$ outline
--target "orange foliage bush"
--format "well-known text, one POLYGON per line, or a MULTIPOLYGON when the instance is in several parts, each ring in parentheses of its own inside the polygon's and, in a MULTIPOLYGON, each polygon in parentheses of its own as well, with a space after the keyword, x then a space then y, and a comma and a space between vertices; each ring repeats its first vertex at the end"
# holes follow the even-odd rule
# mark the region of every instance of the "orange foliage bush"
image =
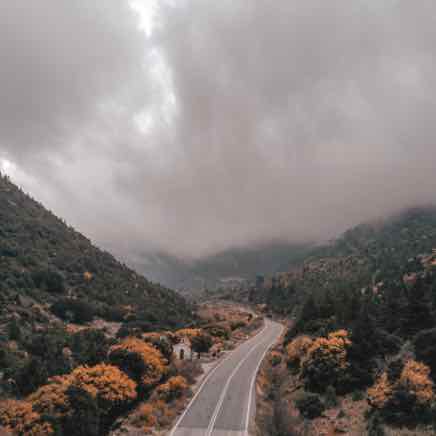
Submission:
POLYGON ((54 434, 52 426, 48 423, 43 421, 40 414, 36 413, 33 409, 31 403, 26 401, 6 400, 1 402, 0 403, 0 425, 13 434, 33 436, 45 436, 54 434))
POLYGON ((347 348, 351 346, 351 342, 348 338, 348 332, 345 330, 340 330, 329 334, 327 338, 321 337, 315 339, 309 347, 306 355, 303 360, 303 364, 309 363, 315 359, 320 359, 329 360, 340 368, 345 368, 347 365, 347 348))
POLYGON ((433 383, 430 377, 430 368, 424 364, 413 360, 408 360, 405 365, 398 380, 389 382, 388 377, 385 371, 374 385, 368 389, 368 401, 371 406, 378 409, 382 409, 387 406, 389 401, 393 399, 398 392, 402 391, 413 397, 417 405, 422 406, 429 406, 434 399, 433 383))
POLYGON ((50 379, 48 384, 41 387, 34 393, 30 395, 27 399, 33 406, 34 410, 41 414, 56 416, 62 416, 66 414, 70 411, 70 406, 67 391, 71 383, 70 376, 63 376, 61 377, 54 377, 50 379))
POLYGON ((416 419, 422 419, 431 412, 431 407, 435 397, 433 390, 433 383, 430 377, 430 368, 422 363, 412 360, 408 360, 404 366, 398 378, 390 381, 386 371, 384 372, 374 385, 368 389, 368 403, 374 408, 380 410, 386 415, 388 419, 394 419, 398 422, 403 423, 412 422, 416 419))
POLYGON ((417 403, 423 405, 429 404, 434 399, 433 387, 433 383, 430 377, 430 368, 424 364, 410 359, 406 364, 401 374, 399 382, 403 388, 416 397, 417 403))
POLYGON ((185 329, 181 329, 176 332, 177 335, 181 337, 187 337, 188 339, 192 337, 198 336, 202 334, 202 330, 201 329, 197 329, 187 328, 185 329))
POLYGON ((167 402, 171 401, 182 396, 184 392, 188 389, 188 385, 186 379, 181 376, 176 376, 170 378, 167 382, 158 386, 156 390, 156 393, 158 397, 167 402))
POLYGON ((174 418, 176 414, 176 408, 172 407, 168 407, 165 401, 161 400, 157 400, 153 402, 155 412, 155 415, 160 426, 163 427, 170 425, 174 418))
POLYGON ((150 344, 136 338, 128 338, 122 342, 111 347, 109 351, 109 360, 135 379, 145 388, 150 388, 158 383, 167 370, 166 365, 166 361, 158 350, 150 344))
POLYGON ((125 406, 136 399, 137 395, 136 388, 136 383, 132 380, 118 368, 110 365, 101 364, 93 367, 82 366, 77 368, 70 374, 50 379, 48 384, 41 387, 34 393, 27 397, 26 401, 5 401, 0 404, 0 424, 17 434, 36 436, 53 434, 53 429, 51 425, 43 420, 42 416, 47 417, 60 423, 64 422, 63 417, 71 420, 75 412, 73 404, 74 394, 78 390, 84 392, 93 399, 98 407, 98 414, 109 416, 113 411, 125 406))
POLYGON ((301 363, 306 357, 307 353, 313 342, 313 341, 310 337, 305 335, 301 335, 296 338, 290 343, 286 346, 286 353, 289 366, 296 368, 300 368, 299 367, 301 363))
POLYGON ((389 383, 388 376, 386 372, 384 372, 377 381, 372 387, 368 389, 367 393, 368 397, 368 401, 371 406, 378 409, 382 409, 386 405, 387 401, 391 398, 393 389, 391 384, 389 383))
POLYGON ((71 385, 85 391, 97 400, 99 407, 104 413, 108 413, 114 408, 127 404, 135 400, 137 396, 136 389, 136 383, 116 367, 111 365, 102 364, 92 367, 78 367, 68 376, 71 380, 71 385))
POLYGON ((109 365, 101 364, 93 367, 82 366, 77 368, 71 373, 67 375, 50 379, 49 384, 43 386, 28 397, 28 401, 33 405, 34 410, 42 414, 54 417, 61 418, 72 412, 68 389, 75 388, 84 391, 92 398, 96 400, 100 411, 104 414, 108 414, 114 409, 126 405, 137 398, 136 387, 136 383, 116 367, 109 365))
POLYGON ((349 366, 347 359, 347 349, 351 346, 351 342, 348 338, 348 332, 345 330, 339 330, 328 335, 328 338, 320 337, 314 340, 307 350, 306 354, 301 361, 302 374, 305 379, 306 387, 310 390, 321 392, 325 390, 329 383, 337 389, 343 389, 346 387, 344 383, 349 366))
POLYGON ((154 415, 155 410, 151 404, 143 403, 137 410, 134 415, 132 422, 135 426, 141 427, 146 432, 156 425, 157 421, 156 417, 154 415))
POLYGON ((83 274, 83 276, 84 280, 88 282, 92 280, 93 278, 93 274, 91 272, 87 271, 86 270, 83 274))

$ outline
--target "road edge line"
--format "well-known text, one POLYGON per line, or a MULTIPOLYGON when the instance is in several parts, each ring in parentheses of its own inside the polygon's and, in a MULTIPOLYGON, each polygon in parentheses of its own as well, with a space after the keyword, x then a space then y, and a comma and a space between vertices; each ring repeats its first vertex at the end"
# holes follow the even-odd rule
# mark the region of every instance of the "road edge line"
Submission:
POLYGON ((223 403, 229 387, 231 381, 235 375, 241 367, 247 360, 251 355, 262 343, 262 341, 252 347, 247 353, 244 357, 233 370, 228 378, 224 387, 222 391, 211 419, 205 435, 207 436, 211 436, 214 427, 219 414, 222 408, 223 403))
MULTIPOLYGON (((169 436, 173 436, 178 427, 180 423, 186 415, 192 405, 201 392, 205 385, 209 379, 215 372, 218 368, 222 366, 233 354, 240 347, 238 347, 233 350, 220 362, 210 371, 200 385, 197 391, 186 407, 185 409, 168 435, 169 436)), ((245 345, 244 344, 249 342, 254 339, 259 335, 264 332, 267 327, 266 322, 263 329, 254 336, 239 346, 245 345)))
POLYGON ((248 405, 244 431, 244 436, 249 436, 249 426, 252 400, 254 387, 255 387, 255 382, 261 366, 267 354, 271 349, 277 342, 280 337, 283 333, 284 328, 282 327, 280 334, 277 339, 274 340, 267 348, 262 355, 251 380, 249 394, 248 405))

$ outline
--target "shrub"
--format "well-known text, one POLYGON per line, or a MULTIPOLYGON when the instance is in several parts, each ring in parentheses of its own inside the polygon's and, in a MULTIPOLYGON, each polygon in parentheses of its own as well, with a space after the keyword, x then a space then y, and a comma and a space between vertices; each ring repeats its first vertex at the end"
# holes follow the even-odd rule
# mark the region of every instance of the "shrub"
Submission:
POLYGON ((33 272, 31 274, 33 281, 37 288, 43 289, 51 293, 63 293, 65 290, 64 278, 59 272, 48 269, 42 269, 33 272))
POLYGON ((385 371, 377 381, 374 386, 368 389, 368 402, 375 410, 379 410, 386 421, 400 425, 412 424, 418 421, 429 421, 431 418, 431 408, 434 400, 433 383, 429 376, 430 372, 430 368, 423 364, 409 359, 398 376, 398 371, 394 371, 390 378, 390 371, 385 371))
POLYGON ((9 322, 8 327, 8 335, 10 340, 15 341, 20 341, 22 336, 20 327, 16 318, 14 318, 9 322))
POLYGON ((41 387, 34 393, 30 395, 27 399, 32 405, 34 410, 41 414, 59 418, 62 418, 67 415, 70 411, 71 406, 68 399, 67 391, 71 383, 71 380, 69 376, 63 376, 59 377, 53 377, 48 384, 41 387))
POLYGON ((275 351, 273 351, 272 353, 271 351, 270 358, 271 364, 272 366, 276 366, 280 364, 282 362, 282 358, 281 354, 275 351))
POLYGON ((211 325, 213 326, 209 326, 205 329, 211 336, 219 338, 226 340, 228 340, 230 337, 231 332, 229 328, 221 325, 211 325))
POLYGON ((7 400, 0 403, 0 424, 4 427, 15 434, 34 436, 45 436, 54 434, 53 427, 42 419, 41 415, 34 411, 32 407, 32 404, 26 401, 7 400))
POLYGON ((363 391, 359 390, 354 390, 352 394, 352 401, 356 402, 359 401, 363 400, 365 397, 365 395, 363 391))
POLYGON ((344 392, 349 386, 348 374, 349 366, 347 359, 347 350, 351 343, 348 337, 348 332, 344 330, 340 330, 329 334, 327 338, 322 337, 315 339, 307 351, 307 355, 302 362, 302 374, 305 380, 305 384, 307 389, 318 392, 324 392, 327 387, 326 381, 339 391, 344 392))
POLYGON ((108 416, 104 416, 98 406, 98 399, 87 391, 70 384, 67 390, 67 393, 71 407, 70 413, 62 423, 63 434, 71 436, 98 436, 106 433, 114 417, 108 416))
POLYGON ((187 382, 185 378, 181 376, 176 376, 170 378, 167 382, 158 386, 156 390, 156 393, 158 397, 166 402, 170 402, 175 399, 180 398, 183 394, 188 388, 187 382))
POLYGON ((22 365, 16 373, 14 377, 21 394, 29 394, 45 383, 50 376, 65 374, 71 369, 69 359, 63 354, 63 350, 68 344, 69 336, 63 328, 50 328, 42 332, 28 336, 25 341, 24 346, 31 357, 24 360, 22 365))
POLYGON ((436 342, 436 329, 422 331, 417 334, 414 340, 415 352, 417 359, 423 362, 431 368, 433 378, 436 378, 436 348, 434 345, 436 342))
POLYGON ((422 363, 413 360, 409 360, 404 367, 400 377, 400 382, 401 386, 416 397, 416 402, 421 405, 429 405, 434 398, 433 389, 433 383, 429 376, 430 374, 430 368, 422 363))
POLYGON ((303 417, 309 419, 313 419, 321 415, 325 408, 318 395, 311 393, 303 393, 296 401, 296 406, 300 412, 303 417))
POLYGON ((211 336, 207 334, 200 334, 195 336, 194 336, 190 339, 191 343, 191 346, 192 350, 198 353, 198 357, 202 353, 207 353, 210 349, 212 347, 213 343, 211 336))
POLYGON ((142 427, 145 433, 157 424, 157 420, 154 414, 155 411, 152 405, 147 403, 143 403, 138 409, 135 413, 132 421, 135 426, 142 427))
POLYGON ((46 416, 67 434, 76 435, 96 435, 132 402, 136 399, 136 383, 128 378, 125 374, 116 367, 109 365, 102 364, 92 367, 81 366, 75 369, 71 374, 52 378, 48 384, 40 388, 26 399, 32 405, 34 410, 42 416, 46 416))
POLYGON ((123 323, 117 334, 117 338, 125 338, 134 336, 139 337, 145 332, 149 332, 152 328, 153 324, 148 321, 143 321, 131 320, 123 323))
POLYGON ((392 394, 393 389, 388 379, 387 372, 384 372, 372 387, 368 389, 367 393, 368 397, 368 401, 371 406, 377 409, 381 409, 385 407, 392 394))
POLYGON ((102 313, 102 317, 108 321, 117 322, 123 322, 125 318, 128 313, 124 306, 114 306, 104 305, 102 313))
POLYGON ((335 388, 332 386, 328 386, 325 393, 324 403, 327 408, 332 408, 337 406, 338 402, 335 388))
POLYGON ((368 436, 385 436, 385 434, 382 423, 382 419, 378 413, 373 413, 370 417, 367 424, 368 436))
POLYGON ((171 340, 165 335, 157 333, 147 333, 142 335, 143 339, 151 344, 160 351, 163 356, 167 361, 171 361, 173 357, 173 353, 174 349, 171 340))
POLYGON ((52 313, 64 320, 70 322, 78 323, 80 324, 92 321, 94 317, 98 312, 94 305, 82 300, 78 300, 69 298, 62 298, 52 305, 51 308, 52 313))
POLYGON ((187 329, 181 329, 176 332, 176 334, 180 337, 186 337, 189 339, 195 336, 201 335, 202 331, 201 329, 185 328, 187 329))
MULTIPOLYGON (((23 361, 21 366, 18 368, 13 376, 17 387, 20 393, 25 395, 33 391, 45 383, 46 383, 49 376, 49 369, 46 364, 45 360, 37 357, 32 357, 23 361)), ((57 359, 57 357, 53 359, 57 359)))
POLYGON ((313 342, 313 340, 308 336, 303 335, 299 336, 289 343, 286 348, 287 362, 290 368, 298 369, 300 367, 301 361, 305 359, 307 355, 307 353, 313 342))
POLYGON ((177 412, 176 408, 168 405, 165 401, 159 400, 155 400, 153 404, 155 415, 160 427, 169 426, 174 419, 177 412))
POLYGON ((71 348, 76 364, 83 365, 95 365, 105 360, 110 346, 111 341, 109 340, 101 330, 91 329, 84 329, 71 336, 71 348))
POLYGON ((203 372, 201 365, 198 361, 194 360, 175 360, 172 364, 175 374, 182 375, 189 384, 194 384, 198 376, 200 376, 203 372))
POLYGON ((102 364, 92 367, 78 367, 67 377, 70 378, 71 386, 85 391, 97 400, 99 409, 104 414, 109 415, 115 410, 121 409, 136 399, 137 395, 136 390, 136 383, 116 367, 111 365, 102 364))
POLYGON ((162 355, 158 350, 148 343, 136 338, 128 338, 119 344, 115 345, 110 348, 108 357, 110 361, 131 376, 135 380, 140 383, 142 388, 148 389, 154 386, 159 382, 166 371, 166 362, 162 355))
POLYGON ((233 331, 240 328, 244 327, 248 324, 244 321, 238 320, 240 321, 235 321, 231 322, 230 327, 232 331, 233 331))

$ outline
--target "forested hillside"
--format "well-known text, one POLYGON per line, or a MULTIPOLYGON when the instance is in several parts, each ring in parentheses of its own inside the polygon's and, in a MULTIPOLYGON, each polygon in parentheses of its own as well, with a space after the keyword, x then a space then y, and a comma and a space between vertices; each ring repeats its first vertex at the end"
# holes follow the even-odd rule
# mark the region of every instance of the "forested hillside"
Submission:
POLYGON ((250 299, 254 302, 268 303, 270 307, 279 312, 289 314, 296 310, 309 295, 319 298, 341 295, 344 300, 350 298, 354 292, 360 294, 370 290, 380 284, 401 283, 403 275, 420 267, 422 258, 436 248, 436 209, 432 207, 411 209, 388 219, 360 225, 346 232, 339 238, 328 245, 317 247, 308 253, 303 261, 294 263, 288 267, 289 271, 268 277, 258 276, 256 284, 251 290, 250 299))
POLYGON ((51 376, 64 373, 68 367, 69 358, 62 353, 64 348, 76 350, 75 361, 85 363, 89 361, 98 362, 107 350, 105 334, 125 336, 134 331, 143 332, 170 329, 185 326, 193 321, 192 308, 176 293, 151 282, 120 263, 108 253, 97 248, 87 239, 21 191, 5 177, 0 177, 0 369, 0 381, 8 381, 3 388, 17 394, 29 392, 43 383, 51 376), (104 329, 100 332, 93 331, 88 335, 72 335, 92 322, 104 329))
POLYGON ((290 272, 268 279, 259 278, 250 295, 251 301, 264 303, 272 310, 295 320, 278 352, 283 354, 283 366, 277 365, 275 377, 276 389, 287 390, 282 399, 276 401, 276 430, 281 434, 298 425, 284 416, 283 401, 287 401, 299 410, 300 416, 311 423, 314 432, 339 425, 351 432, 357 430, 357 425, 364 426, 369 435, 382 435, 387 427, 392 427, 394 434, 400 434, 403 427, 417 428, 424 434, 433 434, 431 427, 435 420, 436 344, 436 211, 433 207, 410 210, 382 222, 361 225, 349 231, 329 246, 318 248, 303 263, 293 266, 290 272), (333 409, 339 410, 347 423, 332 419, 333 409), (356 415, 363 422, 356 424, 356 415))
POLYGON ((2 313, 0 323, 13 314, 27 319, 33 311, 28 308, 41 303, 41 312, 46 309, 63 318, 78 322, 90 320, 95 316, 108 320, 123 321, 127 318, 131 321, 138 320, 149 324, 150 328, 165 328, 174 327, 189 320, 191 314, 189 308, 182 298, 174 292, 152 283, 120 263, 108 253, 97 248, 86 238, 22 192, 5 177, 0 177, 0 297, 2 313))

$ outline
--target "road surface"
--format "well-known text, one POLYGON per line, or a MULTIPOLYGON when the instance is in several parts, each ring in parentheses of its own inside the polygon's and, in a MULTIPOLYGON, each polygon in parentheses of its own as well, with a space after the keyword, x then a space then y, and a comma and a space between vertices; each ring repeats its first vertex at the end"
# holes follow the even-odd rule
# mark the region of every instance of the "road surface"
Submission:
POLYGON ((247 436, 250 418, 254 415, 255 391, 254 387, 256 375, 260 365, 268 350, 278 339, 284 329, 281 325, 270 320, 266 319, 264 328, 261 332, 235 349, 208 374, 197 392, 169 435, 174 436, 247 436))

